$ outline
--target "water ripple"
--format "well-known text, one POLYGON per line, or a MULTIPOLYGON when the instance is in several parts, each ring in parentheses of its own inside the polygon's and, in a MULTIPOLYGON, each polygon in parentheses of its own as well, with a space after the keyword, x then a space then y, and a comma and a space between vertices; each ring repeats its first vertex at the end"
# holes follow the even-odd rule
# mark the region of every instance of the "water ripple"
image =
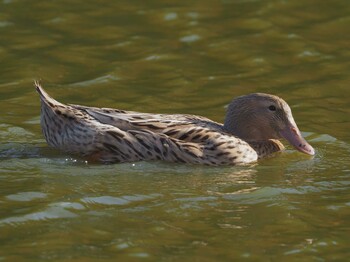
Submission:
POLYGON ((31 201, 37 199, 47 198, 47 194, 40 192, 19 192, 21 193, 12 194, 5 197, 9 200, 16 201, 26 201, 24 202, 31 201))
POLYGON ((82 202, 90 204, 112 205, 122 206, 137 202, 155 199, 162 195, 159 194, 153 194, 149 195, 133 195, 117 197, 111 196, 107 196, 89 197, 85 197, 81 199, 82 202))
MULTIPOLYGON (((28 214, 21 216, 15 216, 3 219, 0 220, 0 225, 11 224, 25 223, 31 221, 37 221, 54 219, 65 218, 73 218, 78 216, 74 213, 70 211, 66 210, 67 205, 66 204, 61 205, 60 203, 52 203, 48 208, 43 211, 36 212, 28 214)), ((72 208, 76 207, 80 208, 78 204, 78 206, 72 205, 68 205, 68 206, 72 208)))
POLYGON ((106 76, 97 77, 97 78, 84 81, 73 83, 69 85, 72 86, 86 86, 95 85, 99 84, 106 83, 113 81, 119 80, 119 77, 112 75, 104 75, 106 76))

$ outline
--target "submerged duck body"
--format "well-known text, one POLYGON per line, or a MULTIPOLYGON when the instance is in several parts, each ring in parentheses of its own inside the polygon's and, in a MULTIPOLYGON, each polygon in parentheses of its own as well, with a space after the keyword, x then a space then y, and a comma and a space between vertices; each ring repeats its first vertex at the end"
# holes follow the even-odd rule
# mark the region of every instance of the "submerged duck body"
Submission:
POLYGON ((117 162, 127 162, 157 160, 186 163, 212 165, 233 165, 251 163, 261 158, 284 149, 283 144, 278 140, 285 137, 297 150, 310 155, 314 155, 314 150, 301 135, 287 103, 277 96, 259 93, 239 97, 230 102, 224 125, 204 117, 189 115, 150 114, 107 108, 90 107, 70 104, 66 105, 55 100, 46 93, 39 83, 34 82, 41 99, 41 124, 44 136, 49 145, 63 151, 81 155, 93 161, 112 163, 117 162))

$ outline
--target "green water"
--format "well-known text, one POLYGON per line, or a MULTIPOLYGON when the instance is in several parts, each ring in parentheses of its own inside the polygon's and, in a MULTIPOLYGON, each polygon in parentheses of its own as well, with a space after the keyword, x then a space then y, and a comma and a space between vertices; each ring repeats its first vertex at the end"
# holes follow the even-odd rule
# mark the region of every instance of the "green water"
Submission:
POLYGON ((346 0, 324 1, 248 1, 241 0, 197 1, 38 1, 2 0, 0 7, 0 261, 346 261, 350 255, 350 123, 349 119, 350 109, 350 51, 350 2, 346 0), (227 167, 213 168, 156 162, 107 165, 86 164, 84 160, 48 148, 39 127, 39 100, 33 86, 33 79, 41 79, 48 92, 63 102, 149 112, 198 114, 223 122, 225 106, 233 97, 252 92, 265 92, 280 95, 290 104, 299 127, 318 153, 311 158, 288 147, 286 152, 247 167, 227 167))

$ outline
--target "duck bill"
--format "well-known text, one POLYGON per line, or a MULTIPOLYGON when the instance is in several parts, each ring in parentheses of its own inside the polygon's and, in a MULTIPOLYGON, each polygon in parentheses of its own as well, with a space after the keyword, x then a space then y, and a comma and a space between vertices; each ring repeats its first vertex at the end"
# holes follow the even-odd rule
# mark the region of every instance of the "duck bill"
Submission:
POLYGON ((280 130, 280 135, 284 138, 299 151, 309 155, 314 155, 315 151, 313 147, 303 138, 297 126, 295 125, 289 124, 286 128, 281 131, 280 130))

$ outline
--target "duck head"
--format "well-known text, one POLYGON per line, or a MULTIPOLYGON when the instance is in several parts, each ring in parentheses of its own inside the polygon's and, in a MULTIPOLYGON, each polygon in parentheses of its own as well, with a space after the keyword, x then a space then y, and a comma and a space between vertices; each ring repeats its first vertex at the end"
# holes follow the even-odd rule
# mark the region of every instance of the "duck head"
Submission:
POLYGON ((298 150, 304 153, 311 155, 315 154, 313 147, 303 138, 296 124, 289 106, 284 100, 276 96, 262 93, 255 93, 236 98, 229 104, 224 124, 224 130, 246 141, 265 141, 271 139, 285 139, 298 150))

